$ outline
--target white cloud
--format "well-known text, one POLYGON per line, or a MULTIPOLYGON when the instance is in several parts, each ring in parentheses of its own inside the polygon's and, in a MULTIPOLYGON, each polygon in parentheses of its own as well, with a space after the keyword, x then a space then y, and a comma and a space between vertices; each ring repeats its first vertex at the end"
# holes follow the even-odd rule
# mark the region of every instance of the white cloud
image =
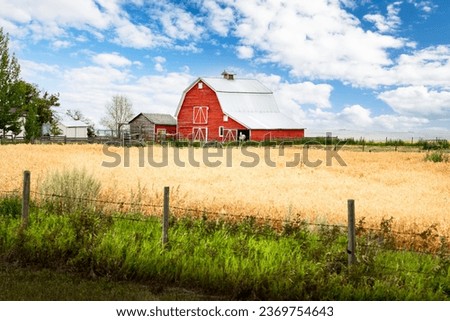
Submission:
POLYGON ((397 85, 438 86, 450 89, 450 45, 442 45, 431 47, 416 51, 411 54, 402 54, 397 61, 395 66, 388 73, 384 83, 397 85))
POLYGON ((191 38, 196 39, 201 37, 204 30, 203 27, 197 24, 197 18, 189 12, 183 9, 172 4, 166 3, 161 6, 160 10, 156 11, 155 14, 161 22, 164 29, 165 34, 169 37, 173 39, 187 40, 191 38))
POLYGON ((134 77, 125 67, 129 66, 129 61, 118 59, 113 55, 107 55, 109 63, 92 65, 81 68, 73 68, 63 71, 58 82, 62 85, 59 89, 62 109, 79 109, 99 127, 99 121, 104 114, 106 104, 114 94, 122 94, 128 97, 132 103, 135 113, 144 112, 157 112, 174 114, 184 89, 193 81, 194 77, 186 73, 167 73, 161 76, 145 75, 138 78, 134 77), (63 84, 71 84, 67 86, 63 84))
POLYGON ((432 2, 434 1, 427 1, 429 0, 424 1, 418 0, 408 0, 408 3, 412 4, 418 9, 422 11, 426 14, 428 15, 429 14, 434 10, 438 8, 439 7, 432 2))
POLYGON ((409 131, 413 130, 415 131, 420 130, 426 125, 430 123, 428 119, 424 117, 419 117, 399 115, 386 114, 375 117, 374 122, 375 126, 374 128, 386 130, 395 130, 400 131, 398 130, 409 131))
MULTIPOLYGON (((85 31, 93 35, 101 41, 106 39, 122 46, 140 49, 153 48, 159 46, 174 46, 174 40, 182 40, 197 39, 201 37, 204 30, 197 22, 197 18, 189 12, 174 4, 155 2, 156 11, 152 11, 148 21, 136 24, 123 7, 124 3, 120 0, 81 0, 77 1, 65 0, 45 0, 37 1, 17 0, 13 2, 9 0, 0 0, 0 22, 4 21, 9 30, 14 31, 17 36, 25 37, 29 35, 34 41, 49 40, 67 41, 70 36, 67 31, 71 28, 85 31)), ((140 6, 145 5, 144 1, 134 1, 133 5, 140 6)))
POLYGON ((403 2, 395 2, 388 5, 387 8, 387 15, 386 17, 380 14, 368 14, 364 16, 364 19, 375 24, 376 28, 382 33, 391 32, 395 31, 401 24, 401 20, 398 15, 400 11, 399 5, 403 2))
POLYGON ((161 56, 156 56, 158 57, 154 57, 153 59, 155 63, 154 69, 159 72, 164 72, 165 70, 164 66, 162 65, 166 62, 166 58, 165 58, 161 56))
MULTIPOLYGON (((310 109, 305 112, 303 123, 309 129, 309 133, 314 133, 324 135, 325 132, 330 131, 334 133, 340 132, 345 136, 354 136, 357 131, 363 136, 375 138, 379 139, 388 132, 394 131, 398 133, 411 131, 422 132, 423 136, 425 126, 429 125, 429 120, 424 117, 419 117, 389 114, 385 114, 374 116, 369 108, 359 105, 353 105, 344 108, 342 111, 335 112, 329 111, 324 111, 320 109, 310 109)), ((392 136, 389 138, 396 138, 392 136)))
POLYGON ((139 49, 152 48, 158 46, 166 45, 170 42, 168 38, 163 36, 155 35, 151 29, 143 25, 136 25, 126 20, 122 20, 118 24, 115 30, 117 37, 113 41, 118 44, 124 47, 129 47, 139 49))
POLYGON ((379 78, 386 75, 385 69, 394 63, 390 57, 387 50, 405 47, 405 40, 374 32, 363 30, 358 19, 341 7, 338 1, 319 0, 312 2, 308 0, 302 0, 287 2, 276 1, 260 2, 242 1, 235 1, 234 6, 240 17, 236 24, 235 35, 240 38, 241 45, 250 46, 264 53, 263 61, 278 63, 291 69, 292 76, 307 77, 311 79, 337 79, 353 85, 375 87, 379 84, 379 78))
POLYGON ((105 67, 111 66, 114 67, 127 67, 132 65, 132 62, 128 59, 118 53, 101 53, 103 54, 98 54, 92 57, 92 61, 96 64, 105 67))
POLYGON ((56 65, 51 65, 43 63, 37 63, 33 61, 27 60, 21 60, 20 62, 21 70, 21 74, 24 79, 35 79, 41 76, 50 75, 52 78, 56 75, 60 74, 60 68, 56 65))
POLYGON ((202 10, 207 13, 207 22, 211 28, 221 36, 227 36, 235 18, 234 13, 231 7, 224 7, 220 5, 217 1, 213 0, 204 0, 202 4, 202 10))
POLYGON ((72 43, 69 41, 59 40, 57 40, 53 42, 52 47, 57 50, 62 49, 68 48, 72 46, 72 43))
POLYGON ((246 46, 239 46, 236 48, 237 56, 238 58, 243 59, 249 59, 253 58, 254 55, 254 51, 252 47, 246 46))
POLYGON ((443 91, 431 90, 423 86, 412 86, 410 87, 404 87, 389 91, 384 92, 378 95, 378 98, 384 101, 398 113, 404 115, 420 115, 432 118, 445 115, 450 117, 450 91, 443 91))
MULTIPOLYGON (((0 3, 1 10, 0 16, 10 21, 17 23, 33 23, 40 26, 43 29, 54 29, 52 25, 65 26, 72 26, 82 28, 86 25, 101 29, 105 28, 109 25, 110 20, 107 14, 103 13, 93 0, 81 0, 77 1, 63 0, 44 0, 38 1, 14 0, 14 2, 3 0, 0 3)), ((52 32, 50 32, 49 37, 52 37, 52 32)))
POLYGON ((354 126, 366 128, 371 126, 375 122, 372 118, 370 109, 365 108, 359 105, 352 105, 354 106, 345 107, 338 115, 339 119, 351 126, 354 126))
POLYGON ((280 84, 280 85, 276 92, 276 93, 283 101, 288 99, 297 104, 301 105, 313 105, 319 108, 331 108, 330 97, 333 86, 326 84, 315 84, 311 82, 295 83, 290 83, 284 82, 280 84))

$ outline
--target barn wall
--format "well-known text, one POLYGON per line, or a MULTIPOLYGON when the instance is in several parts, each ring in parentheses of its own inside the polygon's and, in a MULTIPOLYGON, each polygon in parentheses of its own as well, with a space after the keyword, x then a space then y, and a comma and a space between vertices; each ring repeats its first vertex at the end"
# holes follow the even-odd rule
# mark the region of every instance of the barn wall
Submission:
POLYGON ((174 138, 177 132, 177 126, 175 125, 164 125, 156 124, 155 127, 155 133, 154 133, 156 140, 165 140, 169 138, 174 138), (160 129, 165 129, 166 131, 166 136, 164 137, 159 137, 158 134, 158 130, 162 130, 160 129))
POLYGON ((155 125, 151 122, 143 115, 142 114, 137 117, 129 124, 130 126, 130 130, 131 138, 134 139, 143 139, 148 141, 152 141, 154 138, 155 129, 155 125))
POLYGON ((251 132, 250 136, 251 140, 260 141, 264 140, 277 139, 289 139, 300 138, 304 137, 304 129, 298 129, 284 130, 281 129, 277 130, 251 130, 251 132))
POLYGON ((164 125, 156 124, 155 127, 155 133, 156 133, 161 129, 165 129, 167 134, 176 134, 177 130, 177 126, 175 125, 164 125))
POLYGON ((193 139, 192 138, 193 127, 204 127, 208 129, 208 135, 207 140, 211 141, 212 140, 222 141, 223 137, 219 137, 219 127, 224 125, 224 129, 246 129, 242 125, 230 118, 225 122, 222 120, 224 115, 215 92, 205 84, 203 82, 203 88, 199 89, 196 83, 186 94, 184 100, 178 114, 177 123, 178 121, 178 133, 181 138, 193 139), (193 106, 208 106, 208 120, 207 124, 201 125, 193 124, 193 106))

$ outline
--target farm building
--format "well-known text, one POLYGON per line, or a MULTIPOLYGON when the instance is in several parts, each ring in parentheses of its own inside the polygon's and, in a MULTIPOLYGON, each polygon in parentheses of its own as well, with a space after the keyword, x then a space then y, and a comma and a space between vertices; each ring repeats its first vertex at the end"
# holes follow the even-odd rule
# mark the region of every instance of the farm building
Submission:
POLYGON ((192 140, 205 141, 235 141, 240 139, 260 141, 274 139, 288 139, 304 137, 304 128, 299 124, 280 112, 272 92, 260 82, 254 79, 235 79, 233 74, 223 72, 223 78, 199 78, 195 81, 184 91, 176 112, 178 135, 192 140))
POLYGON ((130 128, 130 134, 132 139, 142 139, 147 141, 164 140, 169 136, 175 136, 177 127, 176 119, 172 115, 166 114, 141 113, 136 116, 129 122, 130 128))
POLYGON ((58 128, 60 129, 61 133, 62 136, 66 136, 68 138, 87 138, 88 136, 88 129, 89 125, 81 121, 77 120, 70 120, 68 121, 63 121, 58 123, 58 128))

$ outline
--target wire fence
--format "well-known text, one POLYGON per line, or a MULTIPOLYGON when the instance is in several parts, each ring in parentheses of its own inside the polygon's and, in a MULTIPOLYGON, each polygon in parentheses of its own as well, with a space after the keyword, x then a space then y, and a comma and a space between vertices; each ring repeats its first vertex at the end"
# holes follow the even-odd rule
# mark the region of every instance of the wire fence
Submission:
MULTIPOLYGON (((358 237, 358 255, 361 257, 374 254, 373 252, 411 252, 419 254, 437 256, 449 261, 450 250, 446 246, 446 236, 437 235, 434 225, 420 233, 412 231, 396 231, 391 228, 388 221, 383 223, 381 228, 365 227, 362 221, 356 228, 356 233, 358 237), (441 243, 435 242, 439 238, 441 243)), ((167 204, 158 204, 142 202, 116 201, 84 197, 76 197, 51 193, 45 193, 37 191, 30 191, 38 207, 49 201, 56 199, 73 201, 88 204, 102 205, 101 209, 105 210, 105 214, 117 220, 125 220, 139 222, 147 222, 151 218, 160 217, 167 204), (151 214, 143 215, 143 208, 152 210, 151 214)), ((171 215, 178 218, 186 217, 195 218, 228 220, 234 222, 247 219, 254 220, 254 224, 268 224, 277 229, 284 229, 288 226, 295 228, 324 229, 325 236, 327 231, 333 229, 342 235, 346 230, 350 230, 349 225, 337 224, 312 223, 301 219, 294 220, 245 214, 232 213, 225 211, 214 211, 199 207, 195 208, 180 206, 174 206, 168 205, 167 208, 171 215)), ((396 271, 425 274, 431 276, 435 272, 429 272, 418 270, 410 270, 402 268, 398 263, 393 262, 394 266, 389 266, 382 264, 377 266, 387 271, 396 271)), ((0 197, 22 197, 19 190, 0 190, 0 197)), ((317 233, 319 241, 330 241, 326 237, 321 237, 320 233, 317 233)))

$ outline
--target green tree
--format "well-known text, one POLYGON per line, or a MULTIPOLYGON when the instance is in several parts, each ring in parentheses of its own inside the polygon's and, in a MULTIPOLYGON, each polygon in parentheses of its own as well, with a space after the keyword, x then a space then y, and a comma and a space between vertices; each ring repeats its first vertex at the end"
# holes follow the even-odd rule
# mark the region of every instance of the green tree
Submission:
POLYGON ((54 115, 52 107, 59 106, 59 95, 51 94, 47 92, 42 93, 38 88, 37 85, 31 84, 20 79, 20 66, 15 56, 10 54, 8 49, 9 37, 3 33, 3 29, 0 27, 0 128, 3 138, 9 130, 16 135, 21 132, 21 117, 27 114, 25 123, 31 121, 30 125, 33 129, 35 120, 40 131, 31 129, 32 137, 36 137, 40 135, 42 125, 46 123, 52 123, 54 115), (33 114, 28 117, 29 112, 33 114))
POLYGON ((10 55, 8 47, 9 37, 3 33, 3 28, 0 28, 0 129, 2 132, 2 136, 5 137, 7 131, 17 129, 19 118, 21 114, 20 109, 20 97, 17 93, 17 84, 19 80, 20 67, 16 58, 14 55, 10 55))
POLYGON ((35 109, 35 106, 29 106, 24 126, 25 132, 25 140, 28 142, 34 143, 34 140, 38 137, 40 137, 41 131, 41 127, 38 120, 38 116, 35 109))

